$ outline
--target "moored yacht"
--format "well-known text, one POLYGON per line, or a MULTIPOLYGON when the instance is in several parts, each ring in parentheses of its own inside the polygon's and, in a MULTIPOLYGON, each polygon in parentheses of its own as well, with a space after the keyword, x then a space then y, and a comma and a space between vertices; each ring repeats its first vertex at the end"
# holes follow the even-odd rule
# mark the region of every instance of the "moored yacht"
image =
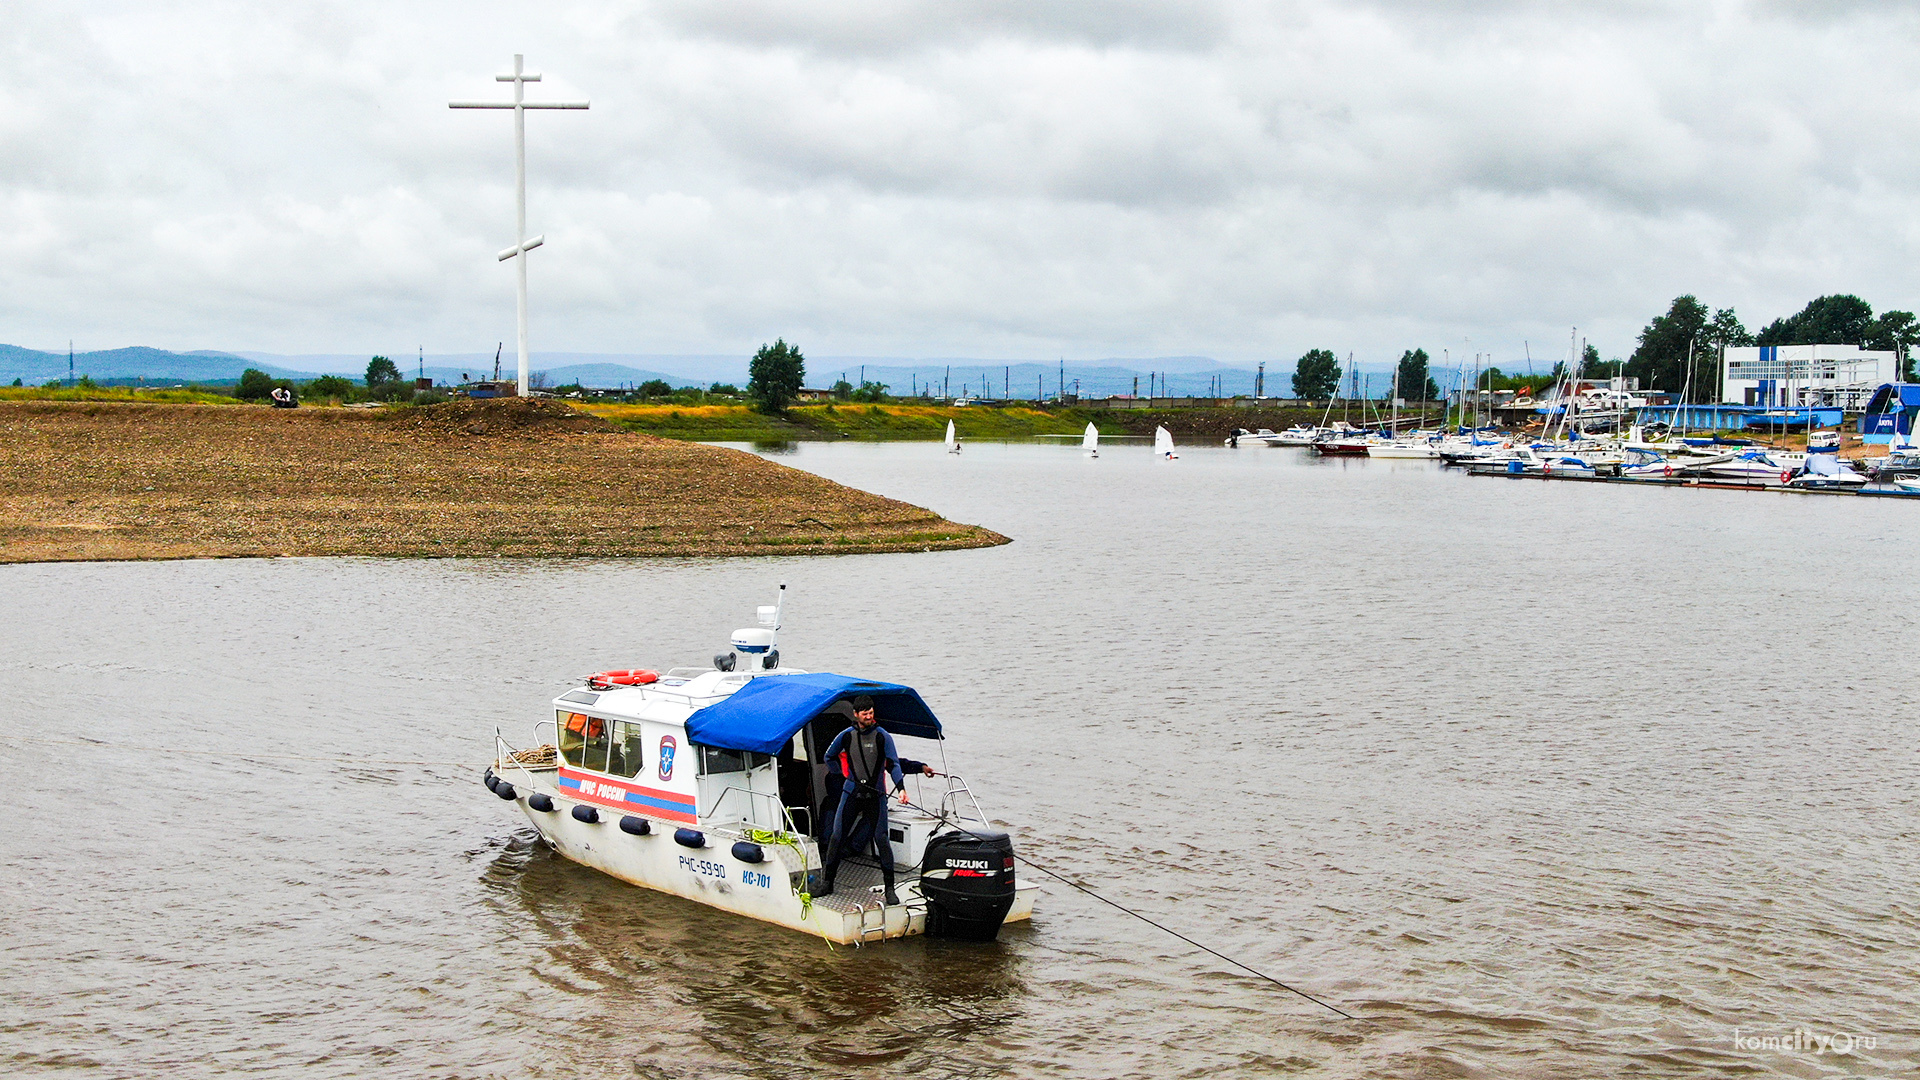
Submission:
POLYGON ((1806 456, 1804 468, 1786 482, 1788 487, 1822 490, 1861 490, 1869 480, 1867 476, 1854 470, 1849 462, 1841 460, 1836 452, 1820 452, 1816 450, 1806 456))
POLYGON ((1368 445, 1365 452, 1369 457, 1379 459, 1401 459, 1438 460, 1440 456, 1439 448, 1431 441, 1402 438, 1368 445))
POLYGON ((553 719, 536 721, 534 747, 518 750, 496 733, 496 759, 484 777, 489 790, 518 807, 554 852, 633 884, 845 944, 916 934, 979 939, 994 938, 1003 923, 1031 917, 1036 887, 1016 881, 1013 845, 1007 833, 987 817, 965 781, 945 769, 941 724, 916 691, 904 685, 785 668, 777 647, 781 604, 759 608, 759 626, 738 630, 711 667, 600 672, 552 700, 553 719), (941 772, 909 781, 917 798, 886 803, 888 867, 849 855, 841 861, 832 895, 817 895, 837 787, 825 755, 831 741, 852 722, 854 699, 871 697, 879 726, 898 740, 903 758, 922 744, 941 762, 941 772))
POLYGON ((1305 447, 1310 445, 1326 430, 1314 425, 1297 424, 1275 435, 1267 441, 1269 446, 1305 447))
POLYGON ((1804 463, 1805 455, 1757 449, 1747 449, 1723 460, 1698 466, 1699 471, 1710 477, 1766 483, 1785 484, 1804 463))

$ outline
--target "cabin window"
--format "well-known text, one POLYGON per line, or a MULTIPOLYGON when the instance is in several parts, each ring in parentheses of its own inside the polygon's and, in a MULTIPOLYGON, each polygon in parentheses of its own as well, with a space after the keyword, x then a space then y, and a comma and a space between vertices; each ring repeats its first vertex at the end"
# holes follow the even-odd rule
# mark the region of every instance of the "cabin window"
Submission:
POLYGON ((589 770, 603 773, 608 771, 608 760, 611 741, 609 735, 607 722, 597 717, 589 717, 587 723, 586 741, 582 767, 589 770))
POLYGON ((584 731, 587 718, 582 714, 559 711, 556 718, 556 723, 558 730, 558 748, 564 760, 570 765, 577 766, 581 764, 583 747, 585 742, 584 731))
POLYGON ((621 721, 615 721, 613 727, 613 734, 609 773, 630 779, 644 768, 643 756, 644 744, 641 724, 621 721))
POLYGON ((580 713, 560 712, 557 717, 559 732, 559 751, 569 765, 603 772, 607 770, 610 739, 607 720, 580 713))
POLYGON ((773 759, 771 755, 754 752, 744 752, 703 746, 699 748, 701 752, 702 775, 711 775, 719 773, 742 772, 768 765, 773 759))

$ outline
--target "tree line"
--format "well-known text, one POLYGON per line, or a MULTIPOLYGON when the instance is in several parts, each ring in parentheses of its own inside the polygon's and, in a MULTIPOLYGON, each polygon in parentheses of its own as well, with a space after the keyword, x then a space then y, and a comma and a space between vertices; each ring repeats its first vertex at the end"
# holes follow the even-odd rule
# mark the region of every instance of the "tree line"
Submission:
POLYGON ((1840 294, 1818 297, 1793 315, 1775 319, 1756 334, 1749 332, 1731 307, 1711 311, 1692 294, 1676 297, 1666 314, 1655 316, 1639 336, 1634 354, 1621 365, 1621 374, 1639 378, 1641 386, 1677 392, 1686 386, 1703 387, 1717 386, 1721 347, 1830 344, 1856 345, 1865 349, 1897 353, 1901 379, 1914 379, 1913 347, 1920 342, 1920 323, 1912 312, 1891 309, 1876 317, 1870 304, 1855 295, 1840 294))
MULTIPOLYGON (((1305 400, 1330 399, 1337 394, 1344 374, 1334 354, 1326 349, 1312 349, 1299 359, 1291 381, 1294 397, 1305 400)), ((1430 373, 1430 358, 1424 349, 1405 350, 1396 368, 1395 389, 1401 399, 1430 401, 1440 399, 1440 389, 1430 373)))
MULTIPOLYGON (((1581 371, 1590 377, 1624 376, 1638 378, 1642 387, 1678 392, 1688 385, 1703 387, 1717 386, 1721 348, 1763 345, 1847 344, 1898 354, 1901 379, 1915 379, 1915 347, 1920 345, 1920 321, 1911 311, 1889 310, 1876 317, 1869 303, 1848 293, 1818 297, 1794 315, 1777 318, 1756 333, 1749 332, 1731 307, 1713 310, 1690 294, 1675 298, 1666 314, 1655 316, 1638 336, 1636 349, 1627 360, 1603 361, 1593 345, 1585 345, 1581 371)), ((1298 359, 1291 383, 1295 398, 1330 399, 1338 393, 1344 372, 1331 350, 1313 348, 1298 359)), ((1429 374, 1429 356, 1422 348, 1405 351, 1396 368, 1401 399, 1438 399, 1439 389, 1429 374)), ((1481 372, 1476 386, 1491 390, 1539 389, 1566 375, 1564 361, 1545 374, 1504 373, 1492 366, 1481 372)))

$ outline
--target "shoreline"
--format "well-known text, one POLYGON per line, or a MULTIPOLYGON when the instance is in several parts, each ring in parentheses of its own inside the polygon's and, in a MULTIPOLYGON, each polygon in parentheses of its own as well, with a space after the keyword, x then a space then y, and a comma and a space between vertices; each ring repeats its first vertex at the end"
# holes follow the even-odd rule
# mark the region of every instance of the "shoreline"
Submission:
POLYGON ((633 433, 557 403, 526 398, 386 410, 295 409, 196 404, 0 401, 0 563, 349 556, 606 558, 848 554, 971 549, 1011 542, 986 528, 949 521, 932 511, 840 485, 742 451, 633 433))

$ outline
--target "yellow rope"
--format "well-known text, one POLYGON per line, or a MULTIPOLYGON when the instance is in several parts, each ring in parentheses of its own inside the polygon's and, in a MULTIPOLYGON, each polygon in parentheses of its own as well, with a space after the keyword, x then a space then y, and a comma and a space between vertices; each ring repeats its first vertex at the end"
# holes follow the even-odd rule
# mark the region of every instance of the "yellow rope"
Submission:
MULTIPOLYGON (((813 899, 809 889, 811 866, 805 848, 793 834, 782 831, 778 832, 750 828, 745 831, 749 839, 757 844, 786 846, 792 848, 799 857, 802 864, 802 886, 798 894, 802 907, 801 917, 803 921, 812 917, 813 899)), ((835 951, 834 943, 822 927, 822 936, 831 951, 835 951)))

